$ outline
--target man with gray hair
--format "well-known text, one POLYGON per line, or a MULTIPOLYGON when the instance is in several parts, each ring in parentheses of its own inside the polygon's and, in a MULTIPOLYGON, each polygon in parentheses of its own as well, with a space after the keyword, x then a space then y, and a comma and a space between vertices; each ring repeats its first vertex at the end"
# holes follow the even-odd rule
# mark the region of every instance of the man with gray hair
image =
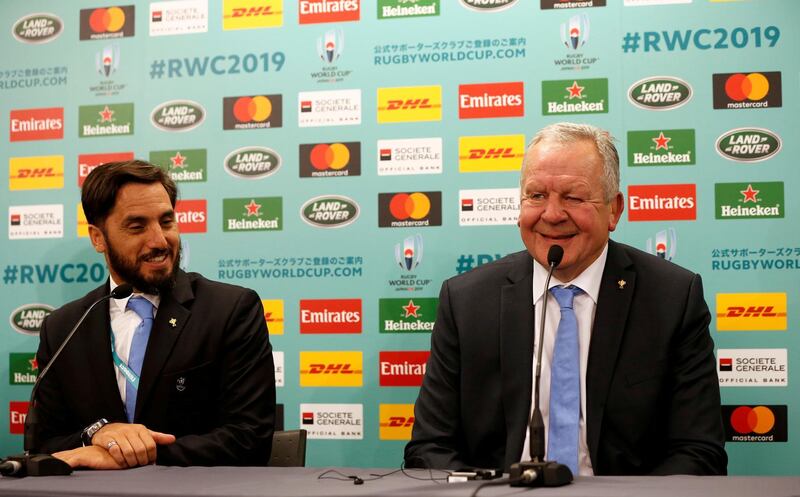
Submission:
POLYGON ((528 457, 528 423, 531 413, 536 352, 542 347, 540 396, 547 443, 545 459, 568 465, 575 475, 608 475, 725 474, 727 466, 713 344, 709 331, 710 314, 704 299, 700 276, 664 260, 609 239, 623 213, 625 202, 619 190, 619 158, 610 133, 590 125, 560 123, 544 127, 532 140, 525 153, 521 175, 520 234, 526 249, 443 282, 427 371, 416 404, 412 439, 404 451, 407 466, 457 469, 466 467, 505 468, 528 457), (564 251, 549 283, 543 343, 537 343, 549 265, 548 254, 556 244, 564 251))

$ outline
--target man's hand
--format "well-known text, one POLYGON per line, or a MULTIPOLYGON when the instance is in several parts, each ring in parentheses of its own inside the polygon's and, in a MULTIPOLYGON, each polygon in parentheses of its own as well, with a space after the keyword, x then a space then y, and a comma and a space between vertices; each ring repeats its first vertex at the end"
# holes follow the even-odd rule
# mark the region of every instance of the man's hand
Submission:
POLYGON ((156 445, 167 445, 175 442, 175 436, 150 430, 142 424, 111 423, 102 427, 92 438, 92 445, 107 451, 116 463, 123 468, 140 466, 155 463, 157 454, 156 445))
POLYGON ((64 461, 73 468, 85 468, 105 470, 118 469, 124 469, 124 466, 120 466, 114 458, 103 448, 92 446, 87 446, 54 453, 53 456, 64 461))

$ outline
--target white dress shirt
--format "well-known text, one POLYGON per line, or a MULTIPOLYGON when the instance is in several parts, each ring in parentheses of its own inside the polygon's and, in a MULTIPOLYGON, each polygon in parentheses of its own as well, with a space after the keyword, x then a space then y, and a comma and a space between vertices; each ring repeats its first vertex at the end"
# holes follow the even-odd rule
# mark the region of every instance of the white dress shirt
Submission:
MULTIPOLYGON (((142 297, 150 301, 153 306, 154 317, 161 299, 158 295, 135 293, 128 297, 123 299, 110 299, 109 310, 109 314, 111 326, 111 330, 114 334, 115 350, 120 359, 127 365, 132 341, 135 330, 143 320, 132 310, 127 308, 127 304, 129 299, 134 296, 142 297)), ((126 378, 115 365, 116 378, 118 387, 123 404, 125 403, 126 397, 126 378)), ((113 291, 118 285, 111 276, 110 281, 110 290, 113 291)))
MULTIPOLYGON (((586 417, 586 374, 592 329, 602 276, 607 256, 607 243, 600 256, 586 269, 572 281, 562 282, 554 274, 548 287, 575 285, 583 291, 575 296, 573 306, 578 324, 580 360, 580 398, 581 410, 579 424, 579 448, 578 457, 579 475, 594 475, 587 444, 586 417)), ((533 269, 533 303, 535 307, 534 326, 533 382, 531 408, 532 413, 538 348, 543 344, 542 367, 540 381, 540 409, 543 416, 546 438, 549 434, 550 369, 557 330, 560 319, 560 306, 553 296, 548 297, 543 343, 538 344, 541 315, 541 305, 548 269, 534 260, 533 269)), ((520 461, 529 461, 529 431, 526 429, 526 436, 520 461)))

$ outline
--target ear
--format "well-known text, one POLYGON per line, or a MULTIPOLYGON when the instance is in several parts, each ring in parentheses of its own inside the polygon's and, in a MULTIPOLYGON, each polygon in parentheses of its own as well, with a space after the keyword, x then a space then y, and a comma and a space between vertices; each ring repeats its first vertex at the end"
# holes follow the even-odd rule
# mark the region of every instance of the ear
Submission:
POLYGON ((90 240, 96 252, 101 253, 105 253, 107 249, 105 237, 101 229, 94 225, 88 225, 88 231, 90 240))
POLYGON ((608 231, 611 232, 615 230, 621 216, 624 211, 625 205, 625 201, 623 196, 621 192, 618 192, 614 199, 609 203, 610 207, 608 223, 608 231))

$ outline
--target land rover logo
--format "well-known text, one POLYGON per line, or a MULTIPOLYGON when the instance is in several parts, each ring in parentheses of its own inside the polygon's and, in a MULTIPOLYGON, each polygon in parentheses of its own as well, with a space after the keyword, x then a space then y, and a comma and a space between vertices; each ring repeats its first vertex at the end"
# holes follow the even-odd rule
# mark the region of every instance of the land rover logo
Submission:
POLYGON ((757 162, 766 160, 776 154, 781 149, 782 141, 778 135, 766 129, 758 128, 737 128, 726 132, 717 139, 716 150, 723 158, 739 162, 757 162))
POLYGON ((224 163, 225 170, 230 174, 234 176, 250 179, 259 179, 270 175, 276 172, 280 167, 282 162, 279 154, 273 150, 265 147, 246 147, 235 150, 226 156, 224 163))
POLYGON ((664 76, 648 78, 636 82, 629 88, 628 97, 631 103, 638 107, 648 110, 667 110, 679 107, 687 103, 692 98, 692 90, 690 85, 686 82, 677 78, 664 76))
POLYGON ((481 12, 492 12, 502 10, 510 7, 518 0, 460 0, 463 6, 469 9, 481 12))
POLYGON ((151 114, 151 121, 155 127, 165 131, 188 131, 200 125, 203 121, 205 117, 205 110, 201 105, 195 102, 187 100, 177 100, 165 102, 156 107, 151 114))
POLYGON ((359 214, 359 208, 357 203, 351 199, 343 196, 330 195, 313 198, 306 202, 301 208, 301 216, 304 221, 313 226, 323 228, 338 228, 349 224, 355 221, 359 214))
POLYGON ((38 336, 43 319, 49 315, 54 309, 53 307, 45 304, 37 303, 23 305, 12 311, 10 318, 10 323, 14 330, 22 334, 34 336, 38 336))
POLYGON ((63 24, 60 18, 51 13, 35 13, 22 18, 15 23, 12 29, 13 36, 19 41, 24 43, 37 44, 50 42, 59 36, 63 29, 63 24))

